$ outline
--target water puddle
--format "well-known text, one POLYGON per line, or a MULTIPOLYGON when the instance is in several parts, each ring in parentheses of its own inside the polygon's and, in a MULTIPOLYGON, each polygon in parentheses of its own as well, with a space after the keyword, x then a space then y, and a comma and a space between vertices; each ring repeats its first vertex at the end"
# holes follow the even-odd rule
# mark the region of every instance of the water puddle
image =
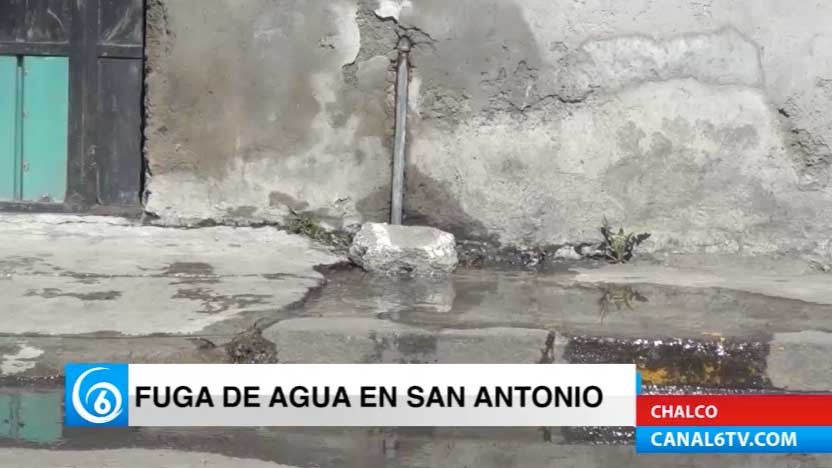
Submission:
MULTIPOLYGON (((700 289, 638 284, 581 284, 569 273, 539 273, 484 271, 462 271, 450 277, 401 279, 368 275, 354 269, 330 272, 327 285, 303 306, 291 312, 296 317, 360 317, 415 326, 423 330, 501 328, 554 330, 566 339, 560 357, 568 362, 636 362, 644 370, 655 373, 652 381, 683 382, 692 385, 713 385, 745 391, 770 388, 765 376, 769 338, 778 333, 808 330, 832 331, 832 307, 723 289, 700 289)), ((100 428, 63 428, 62 388, 0 387, 0 447, 33 447, 68 450, 123 448, 166 448, 258 459, 298 466, 335 467, 404 467, 449 466, 507 467, 554 465, 554 460, 585 459, 592 466, 613 466, 623 457, 632 457, 632 429, 520 428, 511 429, 443 428, 396 429, 360 428, 100 428)), ((654 391, 691 393, 692 388, 665 386, 654 391)), ((533 351, 547 346, 541 341, 533 351)))
POLYGON ((832 306, 816 304, 718 288, 699 289, 646 284, 586 284, 577 282, 571 273, 546 274, 509 271, 461 271, 447 278, 392 278, 366 274, 357 269, 331 272, 326 287, 299 310, 298 315, 313 317, 370 317, 428 328, 453 328, 506 327, 552 329, 568 334, 579 335, 653 338, 658 337, 694 338, 708 337, 763 338, 775 333, 808 330, 832 331, 832 306))

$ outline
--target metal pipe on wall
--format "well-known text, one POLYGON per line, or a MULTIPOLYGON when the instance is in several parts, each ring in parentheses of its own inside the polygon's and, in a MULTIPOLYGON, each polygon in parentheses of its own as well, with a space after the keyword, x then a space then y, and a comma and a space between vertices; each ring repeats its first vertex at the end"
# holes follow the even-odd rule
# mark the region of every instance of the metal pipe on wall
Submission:
POLYGON ((409 76, 408 55, 410 48, 410 41, 405 37, 401 37, 398 46, 399 53, 397 71, 395 118, 395 128, 393 162, 391 205, 391 224, 402 224, 402 219, 404 188, 404 181, 407 123, 408 92, 409 76))

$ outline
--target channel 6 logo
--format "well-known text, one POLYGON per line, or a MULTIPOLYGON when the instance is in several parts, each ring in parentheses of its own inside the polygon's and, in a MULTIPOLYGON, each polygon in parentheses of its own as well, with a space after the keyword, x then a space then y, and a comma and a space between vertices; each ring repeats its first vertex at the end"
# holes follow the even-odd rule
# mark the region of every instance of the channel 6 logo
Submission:
POLYGON ((65 426, 94 426, 99 427, 128 425, 128 364, 100 364, 65 364, 65 426))

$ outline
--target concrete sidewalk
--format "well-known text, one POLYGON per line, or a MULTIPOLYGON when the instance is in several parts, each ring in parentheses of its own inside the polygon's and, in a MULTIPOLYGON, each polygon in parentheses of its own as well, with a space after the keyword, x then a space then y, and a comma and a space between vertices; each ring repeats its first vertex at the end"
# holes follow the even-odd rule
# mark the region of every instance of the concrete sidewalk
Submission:
POLYGON ((285 317, 285 311, 324 283, 324 276, 314 268, 334 264, 344 260, 304 237, 288 234, 271 227, 253 228, 212 227, 186 230, 145 226, 121 218, 50 215, 7 215, 0 215, 0 295, 0 376, 19 375, 45 365, 44 375, 69 360, 135 360, 164 362, 218 360, 226 356, 212 354, 212 346, 226 343, 257 324, 270 323, 285 317))
POLYGON ((66 362, 365 362, 528 363, 635 362, 641 367, 647 383, 658 385, 696 385, 710 387, 831 391, 832 383, 832 275, 793 269, 780 260, 760 268, 765 259, 723 259, 720 265, 664 265, 652 260, 626 265, 583 267, 552 274, 511 271, 460 271, 447 278, 398 279, 366 274, 357 269, 330 270, 325 277, 316 268, 346 261, 313 241, 271 228, 214 227, 188 230, 144 226, 117 218, 40 215, 0 215, 0 268, 3 319, 0 323, 0 381, 58 379, 66 362))
MULTIPOLYGON (((0 324, 0 394, 19 408, 39 408, 15 413, 24 425, 0 437, 0 465, 79 466, 352 466, 609 466, 643 466, 645 458, 635 456, 631 446, 598 447, 596 443, 628 444, 633 434, 619 431, 582 432, 568 429, 383 431, 358 429, 134 429, 99 433, 62 428, 63 366, 68 362, 188 363, 193 362, 374 363, 637 363, 650 393, 701 392, 832 391, 832 275, 815 273, 765 259, 723 259, 713 265, 640 259, 629 265, 584 264, 555 274, 512 271, 462 270, 448 277, 403 279, 366 274, 356 268, 325 268, 346 260, 308 239, 271 228, 214 227, 188 230, 151 227, 116 218, 39 215, 0 215, 0 324)), ((704 460, 726 466, 829 465, 831 458, 818 456, 711 457, 704 460)), ((667 466, 690 466, 692 457, 663 458, 667 466)))

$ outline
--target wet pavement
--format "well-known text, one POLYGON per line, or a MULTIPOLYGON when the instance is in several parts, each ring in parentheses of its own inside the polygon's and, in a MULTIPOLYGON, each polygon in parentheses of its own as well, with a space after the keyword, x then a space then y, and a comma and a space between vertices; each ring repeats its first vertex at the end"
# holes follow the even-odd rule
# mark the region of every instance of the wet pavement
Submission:
MULTIPOLYGON (((723 337, 763 339, 779 333, 809 330, 832 331, 832 305, 815 303, 731 289, 687 287, 646 283, 617 284, 580 281, 572 270, 546 274, 520 271, 463 270, 448 278, 393 278, 368 274, 355 269, 342 269, 328 273, 326 286, 310 298, 299 311, 299 315, 309 317, 373 317, 398 323, 436 329, 447 328, 461 329, 491 327, 542 328, 556 329, 563 334, 644 338, 665 337, 682 338, 723 337)), ((828 277, 828 286, 832 289, 832 277, 828 277)))
MULTIPOLYGON (((0 335, 0 404, 0 453, 14 454, 19 449, 74 451, 167 449, 196 454, 208 453, 306 467, 415 467, 444 466, 513 467, 542 466, 641 466, 657 457, 635 457, 631 428, 406 429, 174 428, 79 429, 63 427, 60 367, 70 361, 185 362, 398 362, 637 363, 650 393, 719 393, 723 392, 828 391, 832 388, 832 305, 735 289, 633 282, 617 283, 584 281, 572 271, 536 273, 522 271, 464 270, 448 278, 391 278, 368 275, 352 267, 327 270, 325 286, 309 294, 301 305, 260 313, 257 326, 222 344, 212 335, 88 336, 0 335)), ((832 466, 832 457, 798 456, 678 457, 660 459, 662 466, 698 466, 700 462, 728 466, 832 466)))
MULTIPOLYGON (((759 456, 740 455, 722 456, 636 456, 632 446, 632 430, 628 428, 508 428, 392 428, 388 429, 368 428, 108 428, 63 428, 61 408, 62 388, 39 391, 29 388, 0 388, 0 464, 20 452, 30 466, 79 466, 71 461, 87 454, 126 454, 109 466, 170 466, 165 457, 156 464, 127 457, 138 449, 148 451, 145 456, 163 451, 174 451, 190 463, 175 466, 202 466, 207 454, 231 457, 218 462, 218 466, 242 466, 233 459, 250 459, 291 466, 327 468, 343 467, 367 468, 466 467, 501 468, 545 466, 591 467, 612 466, 652 466, 660 458, 660 466, 688 467, 708 463, 739 467, 832 466, 832 456, 779 455, 759 456), (49 459, 48 452, 63 454, 60 463, 36 461, 49 459)), ((654 389, 650 391, 714 392, 714 389, 654 389)))
POLYGON ((259 311, 258 326, 232 335, 199 334, 193 335, 162 334, 127 336, 109 333, 82 335, 0 334, 0 386, 9 382, 60 378, 64 362, 172 362, 473 363, 637 363, 647 384, 757 389, 776 388, 801 391, 828 391, 832 386, 832 363, 824 357, 832 351, 832 305, 721 288, 703 288, 650 284, 621 284, 578 281, 574 272, 534 273, 521 271, 463 270, 447 278, 394 278, 370 275, 357 269, 340 267, 326 271, 325 285, 309 294, 303 302, 275 311, 259 311))
POLYGON ((349 269, 329 272, 326 286, 310 297, 292 316, 265 329, 263 337, 276 343, 280 362, 393 362, 422 363, 441 362, 636 363, 648 384, 757 389, 774 388, 823 391, 832 388, 832 369, 814 356, 832 347, 832 306, 723 288, 702 288, 649 284, 583 283, 570 271, 546 274, 517 271, 463 270, 449 278, 388 278, 349 269))

